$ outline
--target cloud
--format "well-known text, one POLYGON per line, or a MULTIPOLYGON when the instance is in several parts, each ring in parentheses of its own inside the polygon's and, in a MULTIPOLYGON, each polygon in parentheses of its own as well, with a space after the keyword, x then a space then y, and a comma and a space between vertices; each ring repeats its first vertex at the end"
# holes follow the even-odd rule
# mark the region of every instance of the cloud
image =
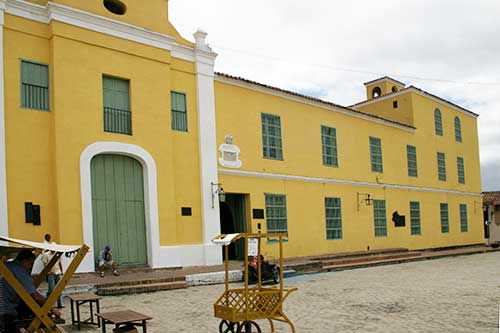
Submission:
POLYGON ((483 191, 500 191, 500 179, 499 175, 500 171, 500 161, 496 161, 498 162, 483 164, 481 167, 482 183, 482 187, 483 191))

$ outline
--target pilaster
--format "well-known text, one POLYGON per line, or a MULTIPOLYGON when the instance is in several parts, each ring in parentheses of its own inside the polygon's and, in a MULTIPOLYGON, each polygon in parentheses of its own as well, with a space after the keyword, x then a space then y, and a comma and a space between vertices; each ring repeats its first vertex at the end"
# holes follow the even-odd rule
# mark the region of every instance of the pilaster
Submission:
POLYGON ((4 22, 5 1, 0 1, 0 235, 9 236, 8 227, 7 187, 6 174, 6 149, 5 126, 5 111, 4 88, 4 59, 3 44, 4 22))

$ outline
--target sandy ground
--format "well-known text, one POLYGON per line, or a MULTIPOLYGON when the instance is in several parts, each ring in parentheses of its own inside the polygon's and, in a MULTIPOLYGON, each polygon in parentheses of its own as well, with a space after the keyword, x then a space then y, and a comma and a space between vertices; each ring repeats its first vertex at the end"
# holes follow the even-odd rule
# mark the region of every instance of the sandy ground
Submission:
MULTIPOLYGON (((298 332, 477 332, 498 332, 500 293, 500 252, 489 253, 440 259, 296 277, 285 280, 285 286, 300 288, 286 300, 284 311, 294 323, 298 332)), ((213 317, 213 303, 223 291, 224 285, 215 285, 179 290, 104 298, 101 302, 102 311, 113 311, 130 309, 155 317, 148 325, 148 332, 218 332, 219 320, 213 317)), ((70 323, 69 300, 65 300, 65 317, 70 323)), ((278 323, 276 332, 291 332, 287 326, 278 323)), ((271 332, 267 321, 259 321, 264 332, 271 332)), ((81 332, 100 332, 100 329, 86 326, 81 332)), ((64 325, 65 332, 78 332, 70 325, 64 325)), ((111 327, 107 327, 108 332, 112 331, 111 327)))

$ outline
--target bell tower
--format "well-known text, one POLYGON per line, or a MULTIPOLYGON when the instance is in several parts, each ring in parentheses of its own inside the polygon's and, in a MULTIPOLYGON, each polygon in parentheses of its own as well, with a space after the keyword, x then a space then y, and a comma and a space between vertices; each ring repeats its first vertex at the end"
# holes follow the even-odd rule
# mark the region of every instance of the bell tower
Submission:
POLYGON ((366 90, 368 100, 375 98, 392 93, 397 92, 405 87, 405 84, 389 77, 386 76, 381 78, 371 81, 364 83, 366 90))

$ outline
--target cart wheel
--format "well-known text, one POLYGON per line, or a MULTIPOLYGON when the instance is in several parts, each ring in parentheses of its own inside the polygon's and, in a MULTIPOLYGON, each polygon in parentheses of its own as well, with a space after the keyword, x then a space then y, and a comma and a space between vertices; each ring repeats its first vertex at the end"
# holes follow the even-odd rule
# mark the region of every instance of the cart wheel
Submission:
POLYGON ((219 327, 219 333, 235 333, 239 332, 238 330, 239 326, 238 323, 230 322, 232 321, 221 320, 219 327))
POLYGON ((276 283, 274 284, 280 283, 280 271, 279 267, 274 267, 272 273, 273 282, 276 283))
POLYGON ((245 321, 240 325, 239 325, 237 333, 262 333, 262 332, 259 326, 256 322, 252 321, 245 321))

